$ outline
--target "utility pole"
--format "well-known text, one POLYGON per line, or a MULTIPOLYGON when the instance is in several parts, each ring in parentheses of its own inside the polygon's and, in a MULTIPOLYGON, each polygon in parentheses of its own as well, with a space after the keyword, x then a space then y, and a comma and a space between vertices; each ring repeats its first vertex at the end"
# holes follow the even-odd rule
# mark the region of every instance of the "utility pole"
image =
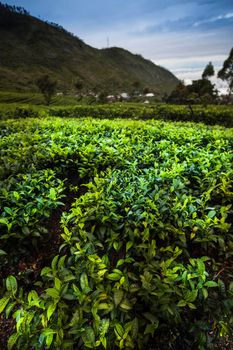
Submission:
POLYGON ((107 37, 107 48, 109 48, 109 37, 107 37))

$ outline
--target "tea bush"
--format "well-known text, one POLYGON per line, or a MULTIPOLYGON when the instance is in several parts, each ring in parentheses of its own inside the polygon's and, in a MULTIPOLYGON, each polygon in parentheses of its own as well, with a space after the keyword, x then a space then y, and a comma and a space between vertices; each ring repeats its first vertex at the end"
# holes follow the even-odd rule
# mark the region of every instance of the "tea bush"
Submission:
POLYGON ((233 110, 232 106, 218 106, 214 105, 206 106, 189 106, 183 105, 156 104, 148 106, 135 104, 120 104, 89 106, 59 107, 53 107, 49 110, 49 114, 54 116, 74 118, 89 116, 97 118, 106 118, 110 119, 115 118, 147 119, 158 119, 178 121, 183 121, 202 122, 206 124, 212 125, 216 124, 223 125, 227 127, 233 127, 233 110))
POLYGON ((210 105, 208 106, 196 105, 191 106, 183 105, 157 104, 147 105, 132 103, 113 103, 115 104, 95 105, 58 106, 50 107, 46 107, 30 105, 19 105, 0 104, 0 119, 38 117, 55 116, 64 118, 81 118, 89 116, 93 118, 108 119, 120 118, 143 119, 159 119, 177 121, 184 121, 201 122, 210 125, 218 124, 227 127, 233 127, 233 106, 215 105, 210 105))
POLYGON ((15 319, 15 329, 8 341, 8 349, 96 349, 198 349, 202 350, 213 348, 218 338, 232 333, 233 290, 232 271, 233 240, 232 229, 232 129, 190 123, 154 121, 79 119, 46 118, 42 119, 10 120, 1 122, 2 187, 1 194, 1 220, 8 220, 9 227, 1 221, 2 228, 5 232, 2 239, 7 241, 11 232, 20 237, 28 233, 23 231, 26 224, 32 234, 60 203, 60 198, 65 204, 60 220, 62 242, 50 265, 44 266, 39 276, 26 291, 22 282, 17 274, 6 277, 1 286, 0 312, 6 317, 15 319), (38 207, 42 196, 44 205, 38 207))
POLYGON ((52 170, 44 170, 36 173, 21 175, 6 180, 1 182, 0 196, 1 204, 0 220, 1 230, 1 240, 7 240, 11 237, 15 237, 22 238, 23 235, 30 236, 36 236, 40 235, 40 230, 43 229, 41 219, 48 218, 50 217, 51 211, 59 205, 64 205, 59 200, 64 187, 61 180, 56 179, 52 170))

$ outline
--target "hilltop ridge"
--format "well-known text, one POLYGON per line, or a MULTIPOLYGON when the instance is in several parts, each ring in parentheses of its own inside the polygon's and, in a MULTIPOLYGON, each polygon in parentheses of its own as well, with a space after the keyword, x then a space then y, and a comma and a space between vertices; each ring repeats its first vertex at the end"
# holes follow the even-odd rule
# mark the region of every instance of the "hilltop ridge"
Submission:
POLYGON ((170 93, 179 80, 169 71, 155 64, 139 55, 135 55, 124 49, 115 47, 102 49, 97 49, 90 46, 85 43, 79 38, 70 33, 56 23, 48 23, 30 15, 27 11, 22 8, 6 6, 0 3, 0 90, 36 91, 35 81, 41 74, 48 74, 58 81, 58 88, 63 91, 69 91, 74 90, 74 84, 77 80, 82 83, 85 88, 92 89, 103 89, 110 92, 122 91, 131 89, 133 84, 137 83, 141 89, 148 88, 161 95, 170 93))

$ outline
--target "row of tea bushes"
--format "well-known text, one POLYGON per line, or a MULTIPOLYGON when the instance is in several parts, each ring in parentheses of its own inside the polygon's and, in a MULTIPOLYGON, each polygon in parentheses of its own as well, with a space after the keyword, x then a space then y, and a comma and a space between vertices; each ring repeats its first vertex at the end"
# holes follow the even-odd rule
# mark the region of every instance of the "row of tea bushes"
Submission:
POLYGON ((15 319, 15 328, 8 342, 8 349, 110 349, 164 349, 204 350, 213 348, 218 338, 232 333, 233 290, 232 267, 233 246, 232 217, 232 154, 233 130, 229 128, 190 123, 147 120, 115 120, 52 118, 40 119, 10 120, 0 122, 1 147, 0 152, 1 185, 0 210, 1 245, 6 253, 1 256, 5 263, 10 252, 16 260, 19 252, 8 245, 8 238, 18 240, 18 245, 49 235, 51 227, 37 235, 38 229, 58 208, 63 208, 58 233, 61 239, 60 247, 50 263, 46 265, 26 289, 21 272, 5 277, 0 287, 0 312, 6 317, 15 319), (12 221, 9 210, 12 210, 17 224, 12 221), (70 206, 62 205, 67 199, 71 200, 70 206))
POLYGON ((71 118, 80 118, 88 116, 90 117, 104 119, 124 118, 137 119, 159 119, 177 121, 183 121, 202 122, 211 125, 217 124, 227 127, 233 127, 233 106, 211 105, 207 107, 195 105, 196 106, 183 106, 164 104, 157 104, 148 106, 137 104, 123 103, 125 104, 91 105, 92 106, 85 105, 73 106, 53 107, 25 106, 17 107, 6 105, 1 105, 0 110, 0 119, 38 117, 53 116, 71 118))

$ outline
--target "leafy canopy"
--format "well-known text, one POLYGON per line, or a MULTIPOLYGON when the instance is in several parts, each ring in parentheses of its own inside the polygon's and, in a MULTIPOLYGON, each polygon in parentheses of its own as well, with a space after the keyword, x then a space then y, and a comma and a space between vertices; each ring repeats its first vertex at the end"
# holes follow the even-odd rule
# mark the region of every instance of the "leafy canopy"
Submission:
POLYGON ((214 76, 214 68, 212 62, 209 62, 205 68, 202 74, 202 79, 207 79, 212 76, 214 76))
POLYGON ((224 61, 222 69, 218 72, 218 77, 223 80, 227 81, 229 85, 229 93, 230 95, 233 89, 233 48, 232 48, 229 54, 229 57, 224 61))
POLYGON ((55 93, 57 84, 57 82, 53 80, 47 75, 44 75, 37 79, 36 83, 39 89, 44 96, 45 102, 49 105, 51 101, 52 97, 55 93))

